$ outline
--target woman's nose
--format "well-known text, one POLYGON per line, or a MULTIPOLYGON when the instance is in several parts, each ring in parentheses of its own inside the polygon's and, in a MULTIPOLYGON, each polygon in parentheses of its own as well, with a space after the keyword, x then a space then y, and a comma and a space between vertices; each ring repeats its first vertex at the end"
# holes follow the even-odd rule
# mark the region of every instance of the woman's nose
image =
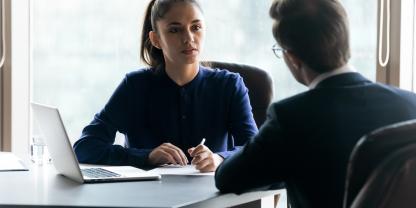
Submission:
POLYGON ((194 34, 190 31, 186 31, 183 38, 183 42, 186 43, 190 43, 194 42, 194 34))

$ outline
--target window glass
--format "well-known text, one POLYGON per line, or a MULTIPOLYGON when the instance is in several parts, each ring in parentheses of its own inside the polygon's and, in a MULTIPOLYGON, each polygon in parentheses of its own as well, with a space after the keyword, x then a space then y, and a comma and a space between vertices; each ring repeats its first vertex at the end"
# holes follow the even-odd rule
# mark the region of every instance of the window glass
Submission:
MULTIPOLYGON (((91 0, 87 1, 81 0, 62 1, 48 0, 37 0, 31 2, 32 17, 31 21, 32 47, 31 51, 32 63, 32 78, 31 89, 33 101, 50 105, 57 106, 60 110, 72 142, 78 139, 82 129, 104 105, 126 73, 141 68, 145 65, 139 61, 139 47, 140 31, 143 17, 148 1, 126 0, 91 0)), ((257 66, 269 72, 274 81, 274 100, 277 101, 308 89, 297 83, 292 77, 282 59, 277 59, 273 54, 271 48, 275 41, 272 36, 271 29, 272 22, 268 15, 270 0, 210 0, 201 1, 207 24, 207 33, 203 59, 210 60, 242 63, 257 66)), ((361 72, 371 80, 375 80, 376 8, 376 1, 343 0, 349 14, 351 26, 352 64, 361 72)))
POLYGON ((377 60, 376 56, 377 54, 376 50, 377 44, 377 0, 368 0, 364 1, 360 0, 342 0, 343 3, 347 11, 350 27, 351 62, 350 63, 361 73, 370 80, 375 81, 376 79, 376 68, 377 60))

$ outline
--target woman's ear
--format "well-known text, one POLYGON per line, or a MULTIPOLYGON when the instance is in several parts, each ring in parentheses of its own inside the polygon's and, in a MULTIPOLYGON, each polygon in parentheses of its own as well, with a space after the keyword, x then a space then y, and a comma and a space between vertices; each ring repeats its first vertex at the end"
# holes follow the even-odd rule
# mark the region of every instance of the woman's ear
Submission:
POLYGON ((151 42, 151 44, 155 47, 159 49, 161 49, 160 44, 159 37, 157 33, 153 31, 150 31, 149 34, 149 38, 151 42))

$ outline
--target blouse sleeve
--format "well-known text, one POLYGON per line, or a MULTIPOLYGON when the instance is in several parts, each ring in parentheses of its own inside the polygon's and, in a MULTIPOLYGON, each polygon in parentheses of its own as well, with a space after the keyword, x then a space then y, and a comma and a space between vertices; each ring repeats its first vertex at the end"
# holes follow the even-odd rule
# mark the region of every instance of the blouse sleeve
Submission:
POLYGON ((83 129, 81 137, 74 145, 74 149, 79 162, 84 163, 102 164, 111 165, 121 165, 142 166, 147 165, 147 159, 152 149, 144 149, 128 148, 118 145, 114 145, 115 137, 117 130, 121 133, 126 133, 129 123, 129 117, 131 109, 129 98, 130 91, 129 87, 128 76, 126 76, 117 88, 106 105, 103 110, 95 115, 93 121, 83 129))
POLYGON ((245 85, 242 78, 238 75, 236 75, 233 84, 233 88, 230 105, 229 116, 229 131, 232 136, 232 142, 233 146, 226 151, 217 153, 224 158, 227 158, 236 152, 248 141, 257 134, 258 131, 253 115, 248 94, 248 90, 245 85))

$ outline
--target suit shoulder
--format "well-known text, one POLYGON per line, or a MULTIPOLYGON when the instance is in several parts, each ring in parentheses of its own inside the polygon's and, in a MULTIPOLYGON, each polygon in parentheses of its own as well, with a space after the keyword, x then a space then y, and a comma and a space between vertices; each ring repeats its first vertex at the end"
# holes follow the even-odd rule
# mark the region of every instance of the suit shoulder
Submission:
POLYGON ((310 95, 311 92, 309 91, 305 91, 307 92, 300 93, 287 98, 281 100, 276 102, 271 105, 272 106, 277 109, 280 108, 287 106, 292 106, 297 104, 298 103, 302 103, 306 100, 307 100, 310 95))
POLYGON ((398 102, 400 102, 405 106, 406 106, 410 109, 414 109, 415 106, 416 108, 416 94, 410 91, 405 90, 392 86, 382 84, 378 84, 388 89, 394 93, 395 96, 396 94, 396 99, 394 99, 398 102))
POLYGON ((403 96, 408 97, 416 98, 416 94, 410 91, 398 88, 398 87, 382 84, 376 84, 379 86, 394 92, 398 94, 403 96))

